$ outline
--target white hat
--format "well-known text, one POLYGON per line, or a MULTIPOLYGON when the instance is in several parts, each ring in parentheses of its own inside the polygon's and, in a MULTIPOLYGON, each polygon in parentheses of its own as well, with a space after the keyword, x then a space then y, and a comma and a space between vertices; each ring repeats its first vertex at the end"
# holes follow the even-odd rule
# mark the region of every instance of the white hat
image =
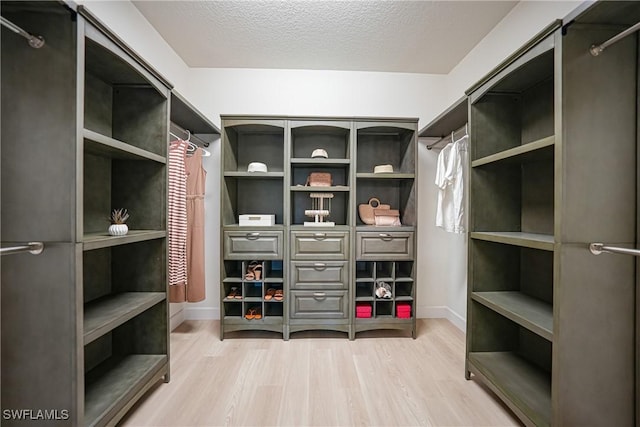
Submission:
POLYGON ((247 172, 264 172, 264 173, 268 172, 268 170, 266 164, 259 162, 252 162, 248 164, 247 172))
POLYGON ((313 158, 317 158, 321 157, 324 158, 328 158, 328 154, 326 150, 321 148, 320 148, 313 150, 311 157, 313 158))
POLYGON ((374 167, 374 173, 393 173, 393 166, 389 164, 384 164, 386 165, 378 165, 374 167))

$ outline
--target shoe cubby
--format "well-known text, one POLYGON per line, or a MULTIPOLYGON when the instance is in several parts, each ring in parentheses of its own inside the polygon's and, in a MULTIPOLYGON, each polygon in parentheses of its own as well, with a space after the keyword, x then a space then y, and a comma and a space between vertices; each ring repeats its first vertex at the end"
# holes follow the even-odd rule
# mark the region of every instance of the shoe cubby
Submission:
POLYGON ((490 88, 473 102, 471 108, 471 121, 475 123, 473 130, 474 138, 478 143, 470 145, 472 162, 482 159, 497 160, 506 157, 533 154, 533 150, 553 144, 554 128, 554 84, 553 80, 554 64, 553 50, 548 50, 530 61, 490 88))
POLYGON ((375 264, 375 279, 389 282, 393 282, 393 269, 394 265, 393 262, 387 261, 376 261, 375 264))
POLYGON ((414 265, 414 261, 396 261, 394 264, 394 280, 397 282, 401 281, 405 281, 412 282, 415 276, 414 265))
POLYGON ((244 275, 246 271, 246 267, 244 267, 244 261, 238 260, 224 260, 222 264, 223 282, 228 283, 235 283, 240 282, 244 279, 244 275))
MULTIPOLYGON (((102 149, 109 150, 118 145, 118 141, 159 156, 165 156, 166 144, 167 100, 144 75, 131 67, 124 59, 88 37, 85 42, 84 125, 85 129, 116 141, 110 141, 106 146, 101 144, 102 149)), ((96 142, 92 141, 85 144, 94 145, 98 149, 96 142)))
POLYGON ((374 282, 369 281, 365 282, 356 282, 356 301, 368 301, 373 299, 375 295, 375 286, 374 282))
POLYGON ((259 177, 255 173, 251 176, 243 176, 235 177, 225 176, 223 180, 222 192, 223 204, 224 208, 222 214, 223 225, 238 225, 239 221, 239 215, 250 214, 264 214, 275 215, 275 224, 283 224, 283 208, 284 186, 282 177, 267 176, 259 177))
POLYGON ((291 152, 292 162, 299 160, 301 161, 311 159, 312 152, 316 149, 324 149, 328 155, 328 159, 320 158, 315 158, 312 160, 321 163, 331 162, 337 160, 350 158, 350 122, 293 122, 291 125, 291 152))
POLYGON ((244 315, 243 308, 243 303, 240 299, 236 302, 226 301, 223 304, 224 311, 223 314, 223 318, 240 318, 244 315))
POLYGON ((413 282, 403 282, 396 280, 394 283, 393 293, 394 299, 399 300, 407 299, 412 297, 413 293, 413 282))
POLYGON ((376 263, 372 261, 356 261, 356 279, 357 281, 361 279, 368 281, 373 281, 375 277, 376 263))
POLYGON ((276 282, 282 282, 283 276, 283 264, 282 260, 271 260, 269 261, 263 261, 263 267, 264 277, 265 281, 269 283, 276 282))
POLYGON ((405 128, 390 126, 369 126, 366 124, 358 124, 357 137, 357 154, 356 170, 357 174, 373 174, 375 166, 383 164, 390 164, 393 168, 394 174, 415 174, 415 140, 415 130, 409 128, 405 128))
POLYGON ((283 317, 284 309, 284 305, 281 301, 279 302, 265 302, 264 307, 264 315, 266 319, 276 317, 283 317))
POLYGON ((248 282, 243 282, 243 300, 248 301, 252 301, 257 300, 259 301, 263 299, 263 283, 265 282, 259 281, 252 281, 248 282))
POLYGON ((275 126, 257 123, 246 123, 225 127, 223 142, 224 146, 223 171, 245 173, 259 178, 273 174, 283 175, 284 171, 285 146, 284 141, 284 127, 275 126), (261 162, 267 166, 267 172, 247 173, 248 165, 253 162, 261 162))
POLYGON ((380 299, 376 299, 374 303, 374 308, 373 317, 377 318, 386 317, 394 317, 394 310, 393 312, 394 305, 392 300, 380 299))

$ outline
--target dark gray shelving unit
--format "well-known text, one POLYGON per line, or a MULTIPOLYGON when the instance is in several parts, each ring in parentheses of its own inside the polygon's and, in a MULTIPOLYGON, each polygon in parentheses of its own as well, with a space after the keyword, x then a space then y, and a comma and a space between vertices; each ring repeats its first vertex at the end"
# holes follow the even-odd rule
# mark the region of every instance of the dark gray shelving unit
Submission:
POLYGON ((37 257, 20 255, 3 260, 2 353, 2 408, 34 408, 66 410, 68 417, 57 421, 56 425, 113 426, 156 381, 169 378, 168 309, 166 294, 166 163, 169 84, 83 7, 59 2, 2 2, 2 16, 44 37, 45 48, 32 50, 19 36, 2 29, 2 139, 15 142, 2 150, 2 214, 3 238, 18 241, 44 241, 45 251, 37 257), (129 235, 114 237, 107 234, 109 211, 120 207, 130 210, 129 235), (7 108, 15 99, 28 108, 7 108))
POLYGON ((221 249, 224 259, 221 276, 222 338, 226 332, 242 330, 264 330, 282 332, 284 340, 297 331, 325 329, 345 332, 352 340, 358 331, 388 328, 409 330, 415 335, 415 244, 413 236, 416 230, 416 119, 300 117, 222 116, 223 192, 221 202, 221 249), (375 257, 398 266, 398 278, 390 278, 396 295, 391 301, 381 301, 377 317, 370 319, 355 319, 356 289, 355 275, 357 255, 366 260, 375 257), (385 197, 401 214, 403 227, 365 227, 357 218, 357 200, 374 196, 385 197), (304 226, 305 221, 313 221, 304 212, 311 208, 311 193, 332 193, 330 214, 325 220, 334 222, 334 226, 304 226), (276 224, 271 227, 238 227, 238 214, 275 214, 276 224), (243 278, 250 261, 259 261, 269 273, 257 283, 243 278), (332 185, 323 187, 304 186, 311 172, 326 172, 332 175, 332 185), (411 318, 399 319, 395 314, 396 301, 411 305, 411 318), (268 173, 249 173, 245 169, 252 160, 267 163, 268 173), (373 165, 393 162, 394 174, 373 174, 373 165), (283 301, 266 299, 269 288, 282 289, 283 301), (245 318, 250 308, 263 310, 260 320, 245 318), (326 150, 329 158, 311 158, 313 151, 319 148, 326 150), (242 289, 239 296, 229 297, 232 290, 242 289), (356 248, 365 248, 362 252, 356 255, 356 248))
POLYGON ((494 391, 526 425, 634 425, 637 390, 632 373, 636 362, 634 327, 636 320, 634 260, 618 256, 594 257, 587 248, 592 241, 620 242, 636 245, 636 179, 638 48, 636 35, 618 42, 599 57, 590 56, 589 46, 598 44, 640 20, 639 4, 611 1, 584 6, 562 22, 556 21, 469 90, 470 136, 470 213, 466 376, 478 378, 494 391), (615 146, 602 146, 602 140, 616 141, 615 146))

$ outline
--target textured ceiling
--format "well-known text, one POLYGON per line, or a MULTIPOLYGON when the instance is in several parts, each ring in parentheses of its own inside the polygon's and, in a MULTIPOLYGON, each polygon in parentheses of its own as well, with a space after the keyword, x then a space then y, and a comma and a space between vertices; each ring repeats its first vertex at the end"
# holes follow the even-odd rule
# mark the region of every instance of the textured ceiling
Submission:
POLYGON ((190 67, 301 69, 402 72, 423 73, 447 73, 516 5, 516 1, 334 1, 317 0, 295 1, 254 0, 187 1, 132 1, 138 9, 190 67))

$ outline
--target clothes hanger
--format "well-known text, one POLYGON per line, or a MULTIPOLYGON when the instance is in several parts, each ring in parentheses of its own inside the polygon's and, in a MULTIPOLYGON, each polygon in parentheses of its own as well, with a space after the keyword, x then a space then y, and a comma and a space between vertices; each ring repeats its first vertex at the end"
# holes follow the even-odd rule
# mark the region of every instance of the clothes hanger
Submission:
POLYGON ((184 129, 187 134, 187 138, 183 139, 171 132, 170 131, 170 135, 178 139, 178 140, 186 142, 188 144, 187 149, 187 153, 192 156, 199 147, 203 151, 202 152, 203 157, 209 157, 212 155, 209 151, 202 147, 200 147, 198 145, 191 141, 191 131, 184 129))

